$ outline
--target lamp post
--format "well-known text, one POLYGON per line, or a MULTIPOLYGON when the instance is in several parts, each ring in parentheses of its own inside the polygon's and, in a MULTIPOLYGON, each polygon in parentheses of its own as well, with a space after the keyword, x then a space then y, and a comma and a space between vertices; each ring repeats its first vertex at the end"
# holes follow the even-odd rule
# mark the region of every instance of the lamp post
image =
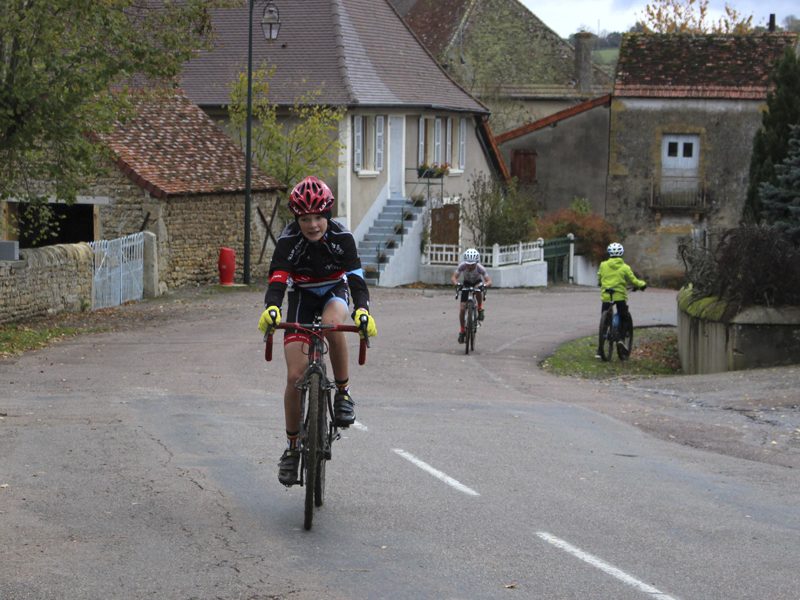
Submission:
MULTIPOLYGON (((248 35, 247 97, 246 118, 246 161, 245 184, 244 239, 243 272, 243 280, 245 284, 250 284, 251 205, 252 171, 252 73, 253 51, 253 13, 256 0, 249 0, 248 35)), ((261 25, 262 31, 266 40, 275 40, 278 36, 281 24, 278 9, 272 0, 268 0, 262 14, 261 25)))

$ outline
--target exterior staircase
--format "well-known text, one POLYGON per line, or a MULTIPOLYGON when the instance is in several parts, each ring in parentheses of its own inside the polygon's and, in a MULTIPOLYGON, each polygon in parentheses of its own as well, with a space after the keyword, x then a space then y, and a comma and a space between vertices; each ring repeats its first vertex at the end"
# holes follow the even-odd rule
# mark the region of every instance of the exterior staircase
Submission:
POLYGON ((367 285, 377 285, 381 273, 403 242, 403 236, 408 233, 409 226, 422 214, 424 207, 415 205, 411 200, 404 198, 388 199, 386 204, 365 235, 358 245, 358 249, 367 285))

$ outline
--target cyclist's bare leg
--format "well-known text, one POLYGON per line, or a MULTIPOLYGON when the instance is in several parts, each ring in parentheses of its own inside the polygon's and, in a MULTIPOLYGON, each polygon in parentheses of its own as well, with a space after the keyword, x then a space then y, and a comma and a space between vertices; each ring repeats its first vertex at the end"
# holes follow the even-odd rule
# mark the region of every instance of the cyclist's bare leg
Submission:
MULTIPOLYGON (((349 378, 349 367, 348 350, 344 332, 331 332, 326 334, 330 350, 329 354, 335 380, 340 381, 347 381, 349 378)), ((335 299, 328 302, 323 310, 322 321, 325 324, 340 325, 346 323, 348 308, 344 303, 335 299)))
POLYGON ((465 318, 466 306, 466 302, 461 302, 459 312, 460 332, 465 330, 465 318))
POLYGON ((286 432, 296 432, 300 430, 300 422, 302 417, 300 413, 300 391, 294 386, 302 377, 308 363, 307 350, 303 342, 296 341, 284 345, 284 351, 287 367, 287 378, 284 396, 284 407, 286 428, 286 432))

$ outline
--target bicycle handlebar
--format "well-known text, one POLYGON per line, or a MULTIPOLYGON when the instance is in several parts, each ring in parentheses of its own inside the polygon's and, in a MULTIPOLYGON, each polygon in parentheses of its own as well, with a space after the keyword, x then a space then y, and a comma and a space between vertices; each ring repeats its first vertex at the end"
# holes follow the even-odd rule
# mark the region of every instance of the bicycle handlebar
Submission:
POLYGON ((272 361, 272 344, 274 329, 294 329, 303 330, 314 335, 318 335, 323 332, 346 332, 363 333, 360 340, 358 364, 361 365, 365 364, 366 358, 366 350, 369 346, 369 340, 366 334, 366 328, 368 320, 366 316, 362 315, 360 326, 339 324, 341 325, 314 323, 310 324, 298 323, 283 323, 270 327, 264 337, 265 345, 265 361, 272 361))
POLYGON ((485 292, 486 287, 487 286, 483 283, 476 285, 468 286, 463 285, 465 284, 456 284, 456 293, 455 297, 458 298, 459 293, 463 291, 476 291, 485 292))

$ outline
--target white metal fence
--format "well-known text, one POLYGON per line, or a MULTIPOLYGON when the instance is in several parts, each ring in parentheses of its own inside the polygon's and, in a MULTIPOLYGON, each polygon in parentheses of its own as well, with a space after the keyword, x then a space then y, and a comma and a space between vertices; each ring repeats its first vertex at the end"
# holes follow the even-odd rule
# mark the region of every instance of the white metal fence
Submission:
MULTIPOLYGON (((481 262, 484 266, 493 268, 508 265, 521 264, 529 262, 544 262, 544 240, 540 238, 535 241, 501 246, 496 244, 490 247, 476 247, 481 256, 481 262)), ((461 260, 463 249, 453 244, 428 244, 424 257, 426 264, 457 265, 461 260)))
POLYGON ((89 243, 94 253, 92 301, 92 309, 117 306, 129 301, 143 299, 144 253, 144 234, 141 232, 112 240, 101 240, 89 243))

